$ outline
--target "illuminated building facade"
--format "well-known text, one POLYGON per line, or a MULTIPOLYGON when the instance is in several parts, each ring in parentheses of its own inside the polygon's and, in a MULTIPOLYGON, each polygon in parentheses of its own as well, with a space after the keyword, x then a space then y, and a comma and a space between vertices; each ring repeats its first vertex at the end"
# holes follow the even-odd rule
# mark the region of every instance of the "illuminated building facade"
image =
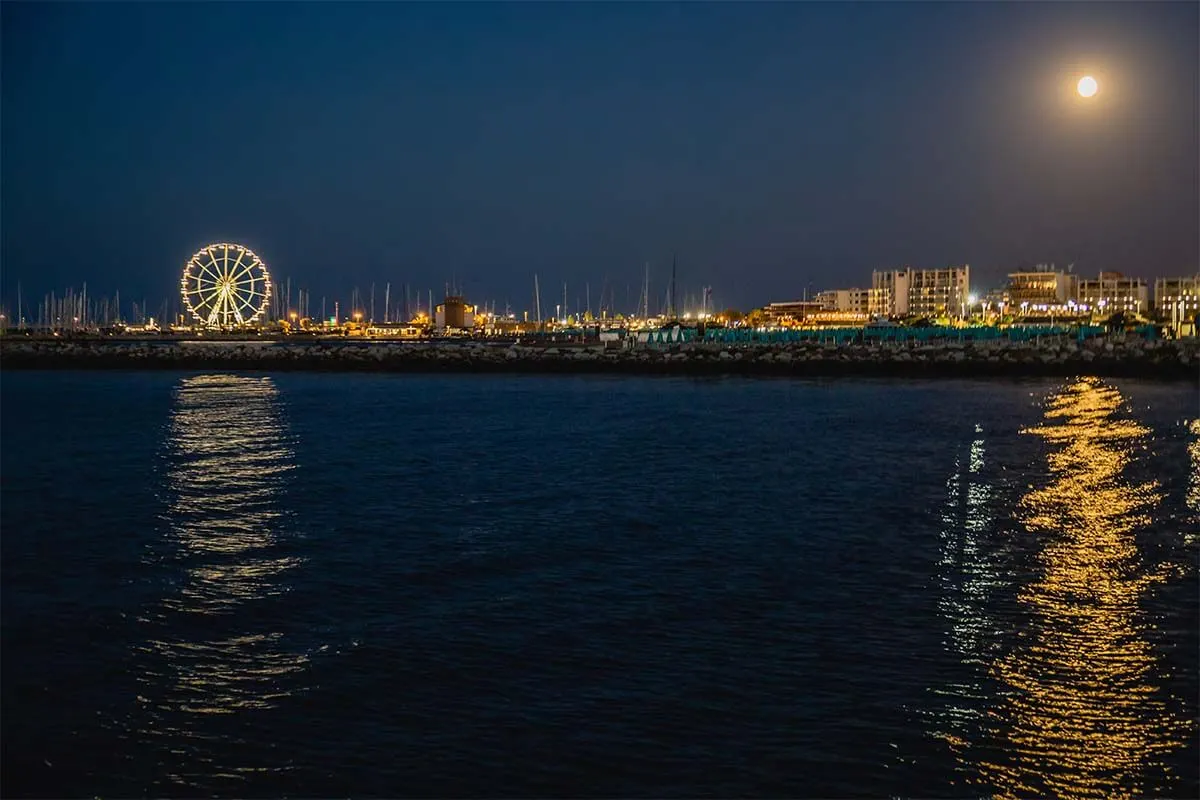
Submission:
POLYGON ((1187 277, 1163 277, 1156 280, 1154 290, 1154 307, 1157 314, 1164 319, 1176 317, 1193 318, 1200 313, 1200 274, 1187 277))
POLYGON ((1009 303, 1018 307, 1023 303, 1033 306, 1057 306, 1078 299, 1078 277, 1069 273, 1044 269, 1034 271, 1009 273, 1008 277, 1009 281, 1006 291, 1009 303))
POLYGON ((1149 312, 1149 288, 1145 281, 1139 278, 1127 278, 1118 272, 1101 272, 1097 279, 1085 279, 1079 281, 1079 302, 1102 313, 1123 313, 1145 315, 1149 312))
POLYGON ((469 330, 473 328, 475 323, 475 307, 466 303, 462 296, 454 295, 447 295, 443 303, 436 305, 434 326, 440 330, 450 329, 469 330))
POLYGON ((815 301, 796 301, 772 303, 765 307, 764 311, 768 325, 789 326, 803 324, 811 318, 824 310, 821 302, 815 301))
POLYGON ((424 337, 427 333, 426 326, 415 323, 398 323, 373 323, 365 327, 365 333, 368 337, 377 338, 389 338, 416 339, 424 337))
POLYGON ((816 296, 816 301, 821 303, 823 311, 865 316, 875 314, 886 314, 886 294, 877 289, 851 288, 829 290, 823 291, 816 296))
POLYGON ((941 316, 960 317, 965 315, 969 292, 969 265, 941 269, 919 269, 907 268, 900 270, 877 271, 873 273, 872 287, 877 293, 875 300, 879 307, 878 311, 870 311, 895 317, 914 316, 941 316))

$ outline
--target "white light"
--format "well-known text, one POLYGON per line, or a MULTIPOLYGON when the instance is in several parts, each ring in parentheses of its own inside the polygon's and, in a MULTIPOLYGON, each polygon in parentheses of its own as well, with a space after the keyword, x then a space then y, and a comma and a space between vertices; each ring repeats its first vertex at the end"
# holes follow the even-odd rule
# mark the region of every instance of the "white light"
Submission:
POLYGON ((1094 77, 1090 76, 1084 76, 1079 81, 1077 85, 1077 91, 1081 96, 1086 98, 1094 96, 1098 91, 1098 83, 1094 77))

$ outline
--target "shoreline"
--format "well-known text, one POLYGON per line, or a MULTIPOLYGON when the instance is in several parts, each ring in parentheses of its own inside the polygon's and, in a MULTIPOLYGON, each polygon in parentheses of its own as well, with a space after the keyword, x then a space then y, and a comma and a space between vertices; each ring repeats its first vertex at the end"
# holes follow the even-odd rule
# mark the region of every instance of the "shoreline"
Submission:
POLYGON ((562 347, 496 346, 478 342, 416 345, 386 342, 307 343, 175 341, 171 342, 0 340, 0 370, 221 370, 267 372, 382 372, 420 374, 457 373, 496 374, 584 374, 694 376, 890 377, 895 378, 987 378, 1068 377, 1085 374, 1101 377, 1200 382, 1200 340, 1148 341, 1113 337, 1109 339, 1027 342, 944 342, 935 344, 827 345, 808 343, 730 345, 684 344, 658 349, 647 348, 612 350, 600 345, 562 347))

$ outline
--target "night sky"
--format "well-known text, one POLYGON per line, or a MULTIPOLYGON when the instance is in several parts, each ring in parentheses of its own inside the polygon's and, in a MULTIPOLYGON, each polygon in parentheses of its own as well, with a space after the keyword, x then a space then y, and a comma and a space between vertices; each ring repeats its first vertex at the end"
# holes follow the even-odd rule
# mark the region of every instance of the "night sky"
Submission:
POLYGON ((436 291, 455 278, 473 299, 529 308, 535 271, 551 303, 567 280, 571 304, 590 281, 594 305, 607 275, 620 311, 636 305, 644 262, 651 261, 655 294, 664 289, 672 255, 678 254, 681 296, 711 284, 717 304, 749 307, 823 288, 869 285, 872 269, 971 263, 976 289, 999 284, 1005 272, 1040 262, 1076 263, 1078 273, 1114 269, 1145 277, 1194 273, 1200 263, 1197 114, 1200 14, 1197 4, 1032 3, 407 5, 378 3, 4 4, 0 6, 2 29, 2 287, 9 306, 20 279, 26 300, 87 281, 91 292, 173 299, 182 265, 199 246, 228 239, 254 248, 276 275, 332 298, 388 281, 436 291), (1100 78, 1101 94, 1088 103, 1074 95, 1075 78, 1087 72, 1100 78))

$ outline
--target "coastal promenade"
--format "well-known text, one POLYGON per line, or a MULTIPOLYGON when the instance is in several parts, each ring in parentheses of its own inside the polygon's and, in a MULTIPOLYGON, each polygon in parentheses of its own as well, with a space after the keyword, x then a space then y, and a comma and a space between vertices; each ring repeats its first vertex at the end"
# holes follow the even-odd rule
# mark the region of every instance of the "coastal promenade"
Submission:
POLYGON ((728 344, 686 343, 657 348, 611 349, 603 345, 533 346, 475 341, 421 342, 359 342, 340 340, 296 343, 259 340, 239 341, 3 339, 0 343, 0 369, 164 369, 187 370, 441 372, 490 373, 598 373, 621 374, 822 376, 849 375, 911 377, 990 377, 1007 378, 1086 375, 1200 382, 1200 339, 1152 340, 1117 335, 1078 342, 1067 337, 1029 341, 992 340, 988 341, 904 342, 822 344, 814 342, 728 344))

